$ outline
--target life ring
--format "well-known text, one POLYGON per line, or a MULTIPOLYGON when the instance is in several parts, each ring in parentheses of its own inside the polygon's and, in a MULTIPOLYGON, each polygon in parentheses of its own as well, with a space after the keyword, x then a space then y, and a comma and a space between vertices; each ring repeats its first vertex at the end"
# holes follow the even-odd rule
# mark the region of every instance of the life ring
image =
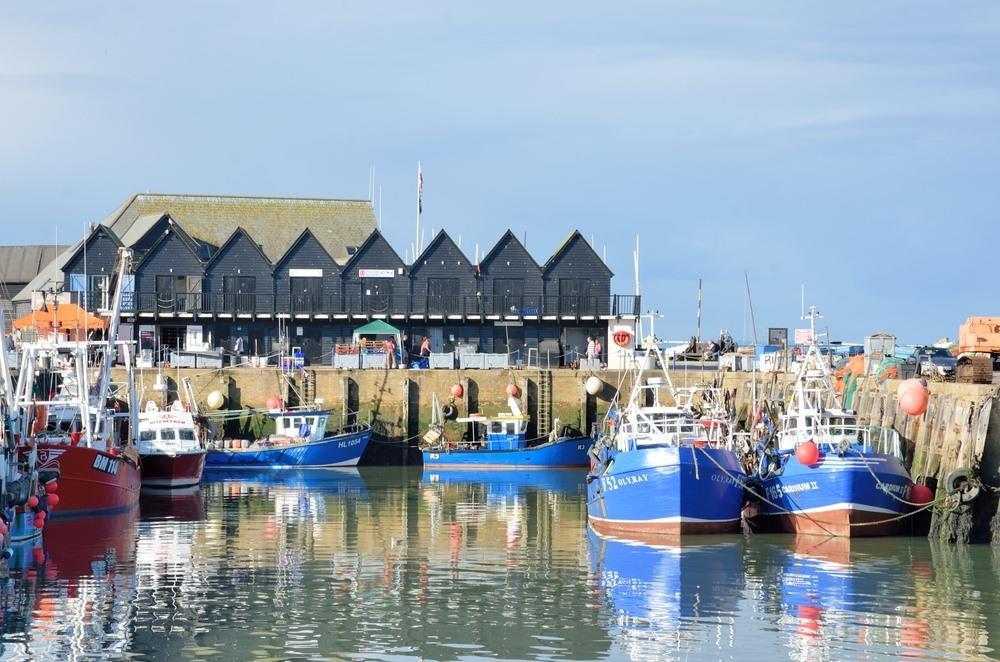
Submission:
POLYGON ((972 502, 979 494, 980 488, 976 485, 970 484, 971 476, 971 471, 966 468, 959 468, 952 471, 946 478, 944 487, 948 495, 955 497, 959 504, 972 502))
POLYGON ((445 419, 451 420, 457 416, 457 409, 454 404, 445 404, 442 408, 442 414, 445 419))

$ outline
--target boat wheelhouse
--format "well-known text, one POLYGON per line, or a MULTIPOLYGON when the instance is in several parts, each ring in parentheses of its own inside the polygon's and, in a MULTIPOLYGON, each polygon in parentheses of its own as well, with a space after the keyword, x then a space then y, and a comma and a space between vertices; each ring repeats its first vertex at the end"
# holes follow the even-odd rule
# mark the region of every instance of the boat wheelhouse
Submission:
POLYGON ((189 487, 200 482, 204 467, 206 450, 200 440, 192 413, 184 410, 177 400, 170 409, 162 411, 151 400, 139 415, 139 439, 138 448, 141 460, 142 486, 158 488, 189 487))

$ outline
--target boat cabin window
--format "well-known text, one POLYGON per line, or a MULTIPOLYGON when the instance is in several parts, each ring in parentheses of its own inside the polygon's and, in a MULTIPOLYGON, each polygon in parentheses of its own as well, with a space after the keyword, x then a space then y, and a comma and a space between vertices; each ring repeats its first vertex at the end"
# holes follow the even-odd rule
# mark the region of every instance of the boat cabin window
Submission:
POLYGON ((829 419, 829 430, 831 435, 844 435, 844 419, 839 417, 833 417, 829 419))
POLYGON ((155 440, 156 436, 156 430, 141 430, 140 433, 140 441, 151 441, 155 440))
POLYGON ((176 440, 176 433, 175 429, 170 428, 160 429, 160 440, 176 440))
POLYGON ((196 439, 195 431, 192 429, 180 429, 178 432, 180 439, 186 441, 195 441, 196 439))
POLYGON ((293 425, 291 426, 293 430, 298 430, 302 424, 303 420, 301 417, 298 417, 293 419, 293 425))
POLYGON ((313 417, 307 417, 305 420, 307 425, 311 427, 315 426, 315 418, 313 417))
POLYGON ((505 426, 503 422, 495 421, 490 423, 490 434, 503 434, 505 430, 505 426))

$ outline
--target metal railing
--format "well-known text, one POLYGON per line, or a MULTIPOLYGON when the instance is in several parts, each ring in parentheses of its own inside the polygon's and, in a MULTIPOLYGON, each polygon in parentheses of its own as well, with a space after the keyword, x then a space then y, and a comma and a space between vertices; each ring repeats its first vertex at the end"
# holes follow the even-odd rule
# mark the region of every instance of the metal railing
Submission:
MULTIPOLYGON (((640 297, 632 295, 573 296, 454 296, 366 295, 358 294, 343 296, 339 294, 295 295, 205 293, 124 293, 123 311, 144 313, 287 314, 410 315, 438 315, 447 316, 492 315, 521 317, 550 315, 580 317, 605 315, 638 316, 640 309, 640 297)), ((73 301, 95 311, 102 304, 99 296, 73 293, 73 301)))

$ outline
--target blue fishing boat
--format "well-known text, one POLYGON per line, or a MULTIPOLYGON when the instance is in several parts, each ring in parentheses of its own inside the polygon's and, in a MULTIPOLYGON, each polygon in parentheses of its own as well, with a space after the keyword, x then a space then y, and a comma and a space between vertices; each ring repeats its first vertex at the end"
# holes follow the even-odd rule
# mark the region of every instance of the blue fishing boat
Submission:
POLYGON ((735 450, 729 422, 719 418, 698 416, 692 406, 699 391, 674 389, 659 348, 653 347, 647 360, 632 369, 633 383, 627 403, 620 402, 621 391, 615 396, 592 454, 594 461, 588 479, 588 518, 597 532, 630 534, 659 533, 674 534, 735 532, 739 530, 746 475, 735 450), (661 376, 646 377, 648 364, 659 364, 661 376), (662 404, 660 394, 664 390, 673 397, 673 405, 662 404))
POLYGON ((444 435, 444 421, 448 418, 439 407, 436 394, 433 398, 432 424, 429 431, 424 435, 421 446, 424 467, 445 467, 455 469, 516 469, 584 467, 588 464, 588 452, 592 445, 592 439, 586 436, 574 437, 558 436, 555 431, 541 443, 532 444, 525 438, 529 417, 521 412, 516 398, 508 397, 509 412, 488 416, 477 414, 454 419, 456 423, 468 425, 472 429, 471 438, 460 441, 449 441, 444 435))
POLYGON ((240 448, 210 447, 206 456, 205 468, 250 469, 310 468, 356 466, 371 438, 372 432, 369 426, 352 426, 328 435, 327 428, 332 412, 319 410, 292 410, 269 413, 275 421, 276 433, 240 448))
MULTIPOLYGON (((911 494, 913 483, 903 465, 899 436, 894 430, 859 424, 857 413, 842 407, 840 394, 833 388, 830 370, 814 341, 810 341, 807 351, 800 364, 792 400, 787 412, 774 417, 780 426, 767 440, 758 444, 758 474, 749 491, 756 496, 748 509, 748 522, 753 531, 802 533, 850 537, 894 534, 900 532, 901 517, 912 511, 911 494)), ((813 308, 809 315, 813 328, 818 314, 813 308)))

